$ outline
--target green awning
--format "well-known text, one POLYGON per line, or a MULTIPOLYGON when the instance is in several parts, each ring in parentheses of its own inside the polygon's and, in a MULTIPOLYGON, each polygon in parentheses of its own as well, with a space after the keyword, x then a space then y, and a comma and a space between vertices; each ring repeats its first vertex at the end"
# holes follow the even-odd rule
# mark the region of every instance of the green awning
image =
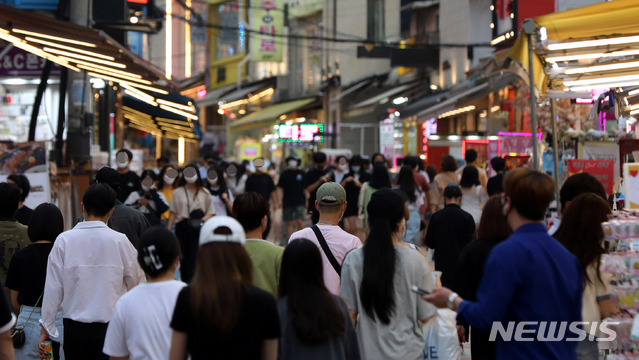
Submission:
POLYGON ((243 130, 260 126, 267 126, 277 121, 280 116, 302 108, 316 101, 316 97, 301 99, 275 104, 267 107, 262 110, 250 114, 231 123, 230 126, 231 130, 243 130))

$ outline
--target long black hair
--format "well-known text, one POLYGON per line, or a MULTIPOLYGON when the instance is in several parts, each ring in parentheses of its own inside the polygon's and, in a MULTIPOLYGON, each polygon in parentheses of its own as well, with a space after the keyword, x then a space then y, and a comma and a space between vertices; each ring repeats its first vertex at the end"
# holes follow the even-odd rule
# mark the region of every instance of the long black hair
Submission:
POLYGON ((345 331, 345 320, 336 303, 336 299, 329 292, 326 288, 323 279, 323 268, 321 255, 316 245, 307 239, 298 239, 289 243, 285 249, 282 259, 279 287, 279 298, 288 297, 288 312, 294 329, 300 341, 307 345, 314 345, 322 343, 334 336, 342 336, 345 331))
POLYGON ((164 166, 163 166, 158 175, 157 187, 159 191, 160 190, 164 189, 165 186, 167 186, 175 188, 176 185, 178 181, 177 182, 177 178, 172 185, 171 183, 170 185, 165 183, 164 176, 167 170, 170 169, 175 169, 177 172, 177 168, 171 165, 166 165, 164 166))
POLYGON ((370 232, 363 247, 364 260, 363 265, 363 276, 359 293, 363 308, 366 314, 373 319, 377 318, 384 324, 388 325, 395 309, 394 288, 394 277, 396 265, 396 255, 393 243, 393 234, 398 231, 398 223, 404 218, 404 202, 399 195, 388 189, 382 189, 373 193, 367 207, 370 232))
POLYGON ((212 185, 208 182, 207 178, 206 186, 211 193, 211 194, 215 195, 219 194, 228 193, 228 187, 224 176, 224 172, 222 168, 216 165, 214 165, 208 170, 212 169, 216 172, 217 176, 217 186, 220 188, 216 191, 212 189, 212 185))
POLYGON ((386 167, 383 164, 379 163, 374 165, 369 184, 371 187, 378 190, 384 188, 390 188, 391 186, 390 180, 390 176, 386 167))
POLYGON ((404 165, 400 170, 397 180, 397 184, 400 189, 407 195, 410 202, 413 203, 418 199, 415 193, 417 188, 417 185, 414 178, 412 167, 404 165))
POLYGON ((471 188, 474 186, 480 185, 478 169, 473 165, 468 165, 464 167, 460 181, 460 187, 465 188, 471 188))

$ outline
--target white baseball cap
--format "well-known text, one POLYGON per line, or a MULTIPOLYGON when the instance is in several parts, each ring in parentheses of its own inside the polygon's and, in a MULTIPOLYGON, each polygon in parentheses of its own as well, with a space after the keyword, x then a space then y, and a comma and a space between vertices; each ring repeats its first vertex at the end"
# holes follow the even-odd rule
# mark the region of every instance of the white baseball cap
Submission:
POLYGON ((231 217, 223 216, 213 216, 204 223, 200 231, 199 244, 201 246, 207 243, 216 242, 234 242, 244 246, 246 241, 245 233, 242 226, 238 221, 231 217))

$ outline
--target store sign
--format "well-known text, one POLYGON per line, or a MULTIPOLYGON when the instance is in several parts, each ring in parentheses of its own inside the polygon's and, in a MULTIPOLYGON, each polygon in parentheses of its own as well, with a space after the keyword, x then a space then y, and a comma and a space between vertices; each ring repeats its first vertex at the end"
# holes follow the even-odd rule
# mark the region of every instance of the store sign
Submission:
POLYGON ((278 127, 279 142, 309 142, 313 141, 318 142, 323 142, 324 139, 322 135, 324 131, 323 124, 290 124, 292 125, 283 124, 278 127))
POLYGON ((262 157, 262 152, 261 143, 244 143, 240 145, 240 149, 239 158, 242 160, 253 160, 262 157))
POLYGON ((614 179, 620 178, 620 168, 619 145, 614 143, 600 142, 579 143, 579 159, 590 160, 611 160, 615 162, 614 173, 614 179))
POLYGON ((380 151, 386 159, 393 159, 395 151, 394 150, 395 141, 394 136, 394 123, 392 119, 388 119, 380 122, 380 151))
POLYGON ((598 179, 602 183, 607 194, 611 194, 613 190, 614 179, 615 162, 611 160, 594 160, 574 159, 568 161, 568 175, 569 177, 576 174, 584 172, 589 173, 598 179))
MULTIPOLYGON (((0 78, 8 78, 15 77, 19 78, 30 77, 39 77, 46 62, 46 59, 30 53, 15 47, 11 47, 0 59, 0 78)), ((51 69, 50 76, 59 76, 60 72, 60 66, 54 63, 51 69)), ((5 48, 0 48, 0 54, 5 53, 5 48)))
POLYGON ((284 27, 284 0, 260 0, 256 2, 256 7, 252 9, 251 26, 257 33, 252 34, 251 39, 251 56, 252 61, 261 62, 281 62, 283 55, 283 47, 284 39, 282 38, 284 27))

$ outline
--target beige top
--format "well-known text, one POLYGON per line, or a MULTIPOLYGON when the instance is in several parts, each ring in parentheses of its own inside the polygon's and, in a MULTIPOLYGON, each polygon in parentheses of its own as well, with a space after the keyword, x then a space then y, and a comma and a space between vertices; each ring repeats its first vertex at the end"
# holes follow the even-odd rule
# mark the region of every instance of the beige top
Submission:
POLYGON ((215 209, 210 192, 205 188, 201 188, 196 195, 184 186, 175 189, 173 193, 169 208, 170 211, 176 214, 176 222, 178 222, 189 218, 190 212, 199 209, 203 211, 205 215, 215 215, 215 209), (189 195, 188 202, 186 197, 187 191, 189 195))
MULTIPOLYGON (((480 167, 475 165, 478 171, 479 178, 480 184, 484 189, 487 189, 487 184, 488 178, 487 173, 484 169, 480 167)), ((465 166, 457 169, 455 172, 460 178, 463 172, 465 166)))
POLYGON ((610 282, 612 275, 613 274, 601 273, 601 281, 597 278, 596 263, 595 261, 586 270, 590 279, 594 281, 585 285, 582 297, 582 321, 591 323, 586 325, 586 331, 590 332, 590 326, 601 321, 602 317, 598 302, 605 299, 610 298, 611 293, 610 282))
POLYGON ((437 206, 436 210, 440 210, 444 208, 444 203, 443 192, 446 186, 452 183, 453 184, 459 185, 460 178, 455 172, 449 171, 451 172, 443 172, 436 175, 433 181, 432 191, 431 198, 431 204, 437 206))

